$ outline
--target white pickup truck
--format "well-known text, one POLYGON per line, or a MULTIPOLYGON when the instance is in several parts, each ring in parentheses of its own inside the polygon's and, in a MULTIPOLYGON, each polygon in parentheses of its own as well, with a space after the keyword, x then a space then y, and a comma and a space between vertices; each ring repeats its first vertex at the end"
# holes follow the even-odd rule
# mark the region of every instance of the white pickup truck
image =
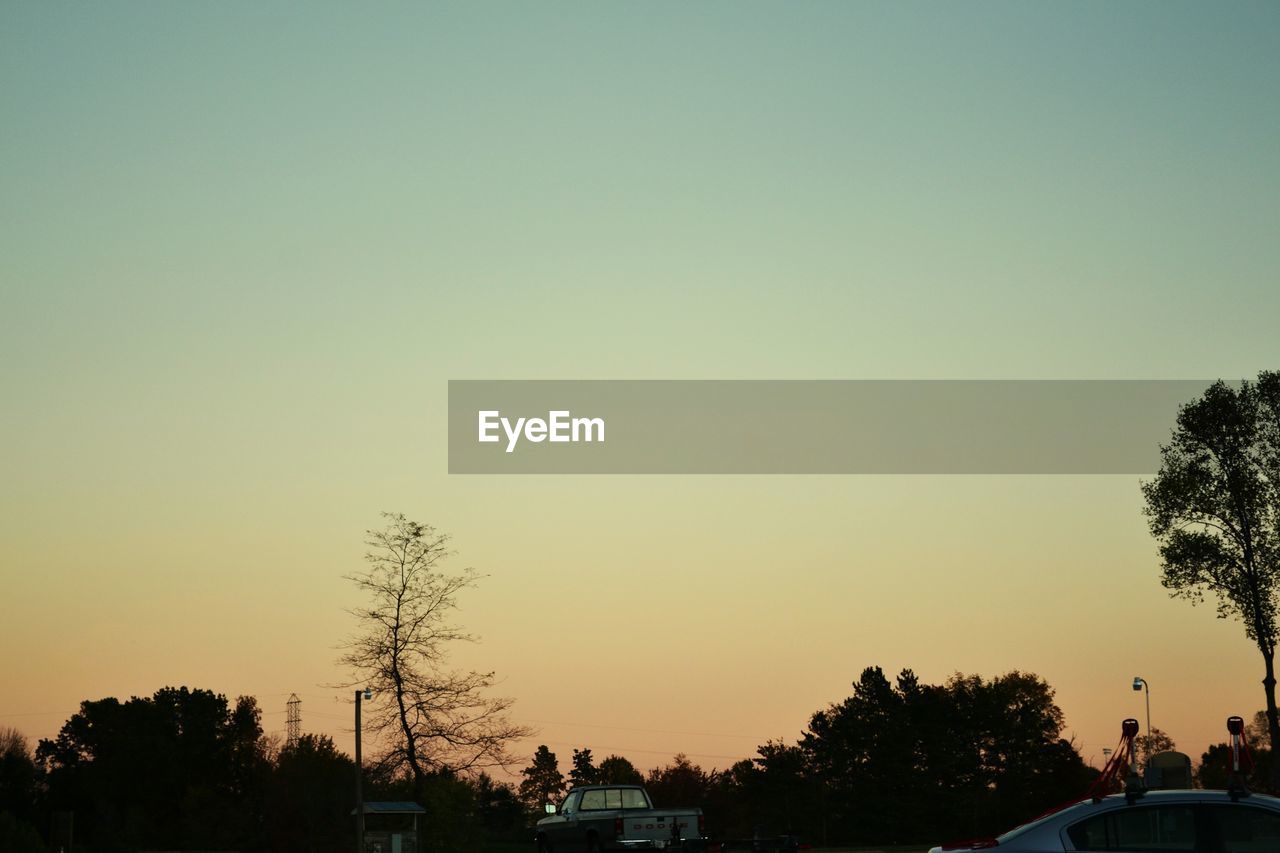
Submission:
POLYGON ((646 791, 640 786, 616 785, 579 786, 570 791, 560 806, 548 805, 548 816, 538 821, 536 839, 538 853, 601 853, 609 851, 666 849, 684 851, 703 851, 707 848, 701 808, 655 809, 646 791))

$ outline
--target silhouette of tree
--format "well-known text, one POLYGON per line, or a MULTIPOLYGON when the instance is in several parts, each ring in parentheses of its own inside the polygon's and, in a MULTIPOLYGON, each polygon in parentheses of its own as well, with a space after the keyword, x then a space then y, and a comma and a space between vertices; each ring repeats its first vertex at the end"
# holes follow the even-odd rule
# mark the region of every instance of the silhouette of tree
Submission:
MULTIPOLYGON (((1226 742, 1212 745, 1201 755, 1201 759, 1195 770, 1196 783, 1202 788, 1211 789, 1227 789, 1232 767, 1232 755, 1230 747, 1226 742)), ((1264 747, 1251 749, 1254 765, 1252 770, 1245 773, 1245 781, 1250 788, 1260 790, 1266 787, 1272 763, 1272 751, 1264 747)))
POLYGON ((524 841, 527 837, 527 816, 516 791, 511 784, 497 782, 486 773, 480 772, 474 780, 476 815, 486 838, 501 841, 524 841))
POLYGON ((150 849, 253 849, 261 845, 263 781, 268 764, 256 701, 242 696, 232 708, 221 694, 184 688, 164 688, 149 698, 133 698, 123 703, 114 698, 84 702, 53 740, 41 740, 36 756, 47 771, 49 801, 52 807, 76 812, 76 836, 97 850, 150 849))
POLYGON ((0 849, 8 853, 46 853, 47 849, 37 830, 28 822, 18 820, 14 815, 6 811, 0 811, 0 849))
POLYGON ((645 782, 647 790, 656 804, 676 806, 703 806, 707 801, 717 774, 704 771, 684 754, 677 754, 671 764, 651 770, 645 782))
POLYGON ((988 681, 980 677, 956 675, 945 686, 922 685, 912 671, 904 670, 892 684, 879 667, 864 669, 849 698, 815 714, 799 745, 807 758, 799 766, 817 781, 820 830, 835 839, 877 843, 906 843, 932 837, 986 835, 1001 831, 1085 790, 1091 775, 1074 746, 1060 737, 1064 719, 1046 682, 1031 674, 1013 672, 988 681))
POLYGON ((349 686, 370 687, 382 698, 365 706, 364 728, 392 744, 381 760, 389 770, 406 770, 420 788, 429 774, 510 765, 514 760, 507 750, 513 740, 529 735, 529 730, 510 721, 506 714, 514 700, 485 695, 494 682, 494 673, 446 671, 448 644, 476 639, 448 621, 462 591, 475 585, 478 576, 470 567, 452 575, 441 570, 450 553, 447 536, 398 514, 383 513, 389 524, 383 529, 368 532, 367 570, 347 577, 372 599, 369 605, 351 611, 359 619, 362 632, 348 641, 341 661, 357 675, 349 686))
POLYGON ((0 850, 35 850, 41 847, 35 825, 37 818, 37 799, 42 778, 27 738, 17 728, 0 728, 0 850))
POLYGON ((808 766, 808 755, 798 746, 770 741, 758 748, 758 757, 737 762, 719 778, 721 791, 713 789, 708 811, 708 824, 722 827, 725 835, 741 838, 750 837, 758 832, 765 837, 782 833, 810 832, 822 840, 821 788, 808 766))
POLYGON ((850 697, 814 715, 801 743, 814 769, 828 790, 829 819, 838 838, 877 841, 893 841, 903 816, 895 813, 909 807, 902 799, 887 796, 886 792, 903 789, 909 784, 913 753, 910 743, 900 735, 911 726, 904 714, 904 701, 878 666, 863 669, 850 697))
MULTIPOLYGON (((1262 372, 1256 383, 1244 382, 1235 390, 1219 380, 1198 399, 1180 407, 1171 444, 1161 446, 1162 465, 1155 479, 1142 485, 1146 514, 1162 560, 1162 584, 1175 595, 1199 604, 1209 592, 1215 599, 1219 618, 1238 617, 1262 656, 1269 741, 1273 753, 1280 745, 1280 714, 1277 710, 1275 665, 1277 596, 1280 591, 1280 372, 1262 372)), ((1280 762, 1272 766, 1271 787, 1280 791, 1280 762)))
POLYGON ((531 814, 541 816, 546 803, 558 803, 565 789, 564 777, 559 770, 557 756, 544 745, 540 745, 535 752, 531 764, 522 771, 524 778, 519 787, 519 797, 531 814))
POLYGON ((994 799, 991 812, 994 826, 1012 826, 1083 792, 1090 774, 1073 745, 1059 736, 1065 723, 1063 714, 1054 701, 1054 692, 1040 677, 1015 671, 993 679, 985 685, 984 720, 979 742, 984 774, 991 782, 994 799))
POLYGON ((267 789, 265 806, 270 850, 286 853, 347 853, 355 843, 353 822, 349 816, 356 803, 352 784, 354 763, 350 757, 340 752, 328 735, 303 734, 294 745, 287 746, 278 753, 267 789))
POLYGON ((599 770, 594 766, 590 748, 585 748, 581 750, 573 749, 572 767, 569 774, 569 782, 571 786, 579 786, 597 784, 599 780, 599 770))
POLYGON ((1149 733, 1141 734, 1134 739, 1138 757, 1144 762, 1150 757, 1162 752, 1176 750, 1176 745, 1173 739, 1166 733, 1157 727, 1153 727, 1149 733))
POLYGON ((600 784, 628 784, 638 785, 644 782, 643 774, 626 758, 618 755, 611 755, 602 760, 598 768, 598 778, 600 784))
POLYGON ((1246 725, 1244 735, 1250 748, 1255 750, 1259 748, 1265 748, 1268 741, 1268 722, 1266 710, 1259 710, 1246 725))
POLYGON ((420 825, 421 843, 424 853, 453 853, 480 849, 483 831, 476 817, 476 790, 468 780, 447 771, 441 771, 427 777, 425 786, 414 788, 430 818, 420 825))

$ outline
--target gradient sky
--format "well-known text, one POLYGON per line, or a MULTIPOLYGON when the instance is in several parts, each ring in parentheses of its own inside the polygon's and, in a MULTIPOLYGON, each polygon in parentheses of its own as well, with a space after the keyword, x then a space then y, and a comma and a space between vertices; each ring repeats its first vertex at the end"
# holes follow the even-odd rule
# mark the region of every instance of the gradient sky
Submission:
POLYGON ((913 667, 924 680, 1025 668, 1050 680, 1086 759, 1115 743, 1121 718, 1144 715, 1132 676, 1152 683, 1152 720, 1197 757, 1230 715, 1262 707, 1261 663, 1239 626, 1166 596, 1133 477, 455 477, 446 475, 446 380, 469 378, 1237 378, 1280 366, 1280 7, 1273 3, 380 4, 13 4, 0 6, 0 566, 3 582, 0 724, 49 737, 82 699, 143 694, 177 683, 260 697, 268 730, 282 731, 287 694, 302 695, 304 728, 351 742, 335 658, 357 596, 341 575, 361 566, 362 534, 390 509, 453 533, 461 564, 490 576, 462 600, 461 621, 484 641, 456 651, 457 664, 497 670, 517 712, 563 760, 576 744, 652 766, 683 750, 704 766, 725 767, 768 738, 795 739, 813 711, 845 696, 863 666, 913 667))

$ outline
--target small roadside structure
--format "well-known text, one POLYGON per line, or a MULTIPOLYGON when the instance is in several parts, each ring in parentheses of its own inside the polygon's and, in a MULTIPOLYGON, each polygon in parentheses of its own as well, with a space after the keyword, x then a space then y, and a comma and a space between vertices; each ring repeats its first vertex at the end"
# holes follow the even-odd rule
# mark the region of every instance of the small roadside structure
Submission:
POLYGON ((1182 753, 1174 751, 1164 751, 1154 755, 1149 759, 1145 772, 1145 785, 1151 789, 1189 789, 1193 787, 1192 763, 1190 757, 1182 753))
MULTIPOLYGON (((364 837, 365 849, 360 853, 419 853, 419 816, 425 814, 425 808, 414 802, 364 802, 365 826, 364 837)), ((354 808, 350 814, 357 814, 354 808)))

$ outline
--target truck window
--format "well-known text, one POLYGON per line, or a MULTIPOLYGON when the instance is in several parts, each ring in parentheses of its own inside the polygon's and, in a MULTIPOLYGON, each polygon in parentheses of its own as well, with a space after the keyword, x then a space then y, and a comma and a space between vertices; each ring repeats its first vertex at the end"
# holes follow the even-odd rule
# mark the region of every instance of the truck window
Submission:
POLYGON ((574 792, 570 794, 565 800, 560 810, 561 814, 577 811, 578 809, 578 802, 582 794, 574 792))
POLYGON ((621 789, 622 805, 622 809, 649 809, 649 804, 643 791, 639 789, 621 789))
POLYGON ((605 790, 602 789, 583 791, 581 806, 581 811, 596 810, 602 810, 606 808, 605 801, 605 790))
POLYGON ((622 802, 622 793, 620 789, 612 788, 606 790, 606 809, 620 809, 623 807, 622 802))

